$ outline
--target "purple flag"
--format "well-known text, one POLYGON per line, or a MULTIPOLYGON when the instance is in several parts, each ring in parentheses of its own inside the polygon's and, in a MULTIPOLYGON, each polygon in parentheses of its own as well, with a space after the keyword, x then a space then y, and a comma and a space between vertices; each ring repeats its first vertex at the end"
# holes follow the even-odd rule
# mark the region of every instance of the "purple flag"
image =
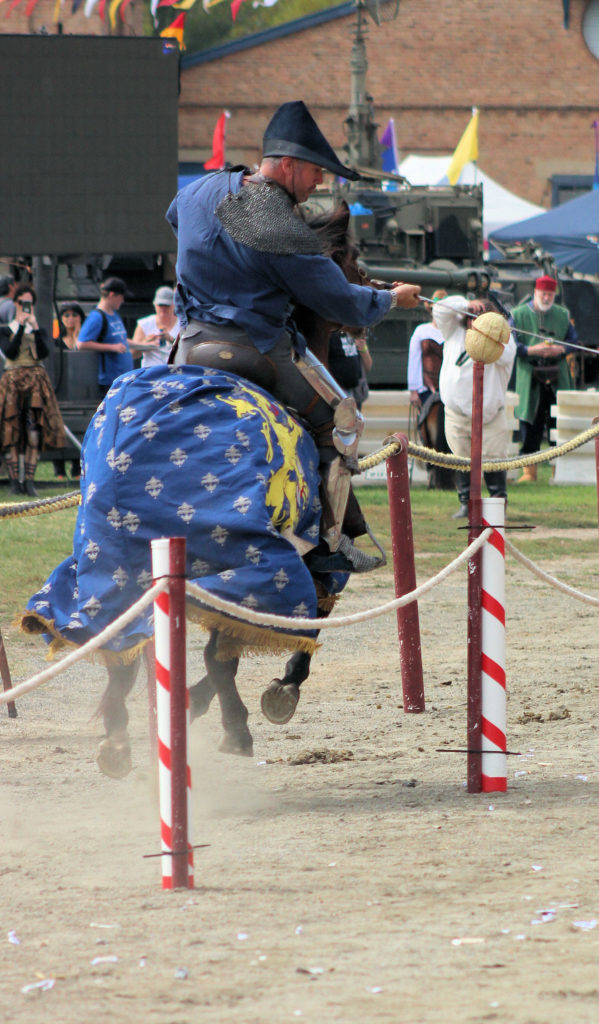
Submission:
POLYGON ((383 171, 395 174, 399 173, 399 161, 396 142, 394 119, 390 118, 386 127, 379 141, 382 149, 382 165, 383 171))

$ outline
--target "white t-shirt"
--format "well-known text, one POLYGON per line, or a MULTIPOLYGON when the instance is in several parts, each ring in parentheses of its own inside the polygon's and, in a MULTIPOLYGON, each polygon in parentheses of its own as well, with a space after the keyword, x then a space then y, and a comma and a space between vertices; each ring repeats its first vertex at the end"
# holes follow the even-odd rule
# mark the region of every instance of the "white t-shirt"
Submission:
MULTIPOLYGON (((162 343, 153 350, 142 353, 141 367, 145 368, 156 365, 166 364, 172 347, 172 343, 162 343)), ((147 337, 157 333, 159 329, 156 320, 156 314, 155 313, 142 318, 137 321, 137 326, 141 327, 144 334, 147 337)), ((174 338, 178 332, 179 327, 178 322, 169 332, 174 338)))
POLYGON ((430 339, 442 345, 444 340, 441 331, 433 323, 423 323, 416 327, 410 339, 409 348, 407 378, 407 386, 409 391, 423 392, 427 389, 423 382, 422 361, 422 340, 430 339))

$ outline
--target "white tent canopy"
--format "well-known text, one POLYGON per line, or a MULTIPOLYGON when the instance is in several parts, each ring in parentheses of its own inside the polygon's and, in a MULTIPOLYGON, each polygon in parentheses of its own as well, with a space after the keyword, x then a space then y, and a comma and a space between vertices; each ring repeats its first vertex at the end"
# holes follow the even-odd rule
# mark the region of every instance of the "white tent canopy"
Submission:
MULTIPOLYGON (((507 190, 474 164, 471 162, 466 164, 460 176, 458 185, 483 184, 483 236, 486 241, 488 236, 500 228, 547 211, 543 208, 530 203, 507 190)), ((412 185, 428 185, 447 184, 446 173, 451 160, 451 154, 443 156, 422 156, 413 154, 405 157, 400 163, 399 171, 412 185)))

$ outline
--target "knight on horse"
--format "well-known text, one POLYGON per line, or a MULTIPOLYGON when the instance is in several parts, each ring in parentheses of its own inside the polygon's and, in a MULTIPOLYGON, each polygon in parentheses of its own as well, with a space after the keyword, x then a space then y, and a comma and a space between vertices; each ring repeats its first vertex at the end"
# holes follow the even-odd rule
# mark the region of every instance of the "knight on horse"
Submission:
MULTIPOLYGON (((178 238, 178 313, 184 325, 172 364, 133 371, 117 378, 91 421, 83 444, 81 500, 71 555, 58 566, 28 603, 21 625, 26 633, 42 635, 53 653, 85 642, 102 631, 151 585, 150 540, 158 536, 184 536, 187 547, 186 577, 207 593, 255 610, 311 619, 327 614, 350 571, 367 571, 381 562, 352 545, 352 538, 369 531, 350 487, 362 421, 355 405, 306 346, 306 339, 290 319, 294 305, 302 305, 324 322, 366 327, 382 318, 393 305, 416 306, 418 288, 396 283, 389 292, 350 282, 329 251, 324 225, 309 226, 296 209, 322 180, 322 168, 354 179, 358 175, 341 164, 302 102, 283 104, 267 127, 261 170, 254 176, 245 168, 216 172, 180 190, 166 215, 178 238)), ((211 631, 204 653, 206 675, 189 690, 192 717, 203 714, 217 694, 225 734, 220 750, 250 756, 253 748, 247 710, 235 686, 239 657, 245 648, 293 652, 282 679, 274 680, 263 694, 261 707, 270 721, 283 725, 293 715, 319 632, 252 625, 243 618, 215 611, 210 602, 188 593, 187 614, 211 631)), ((100 651, 110 678, 101 705, 106 732, 97 761, 105 773, 120 777, 132 768, 125 702, 154 625, 149 608, 107 641, 100 651)), ((328 217, 349 251, 346 208, 344 218, 328 217)), ((308 338, 317 336, 301 322, 308 338)))
POLYGON ((349 283, 339 267, 324 253, 318 236, 304 220, 297 207, 323 182, 322 169, 355 181, 360 175, 342 164, 301 100, 280 105, 264 132, 262 163, 256 174, 241 166, 199 179, 180 191, 166 214, 178 240, 176 311, 185 325, 174 358, 175 365, 189 363, 229 370, 265 387, 309 427, 319 449, 323 516, 320 543, 306 556, 306 564, 315 571, 367 571, 381 565, 381 559, 358 550, 350 540, 368 531, 350 485, 351 474, 357 470, 358 445, 364 422, 353 398, 346 395, 289 321, 293 305, 299 302, 335 323, 363 327, 376 323, 396 304, 408 309, 417 305, 418 286, 396 284, 389 292, 349 283))

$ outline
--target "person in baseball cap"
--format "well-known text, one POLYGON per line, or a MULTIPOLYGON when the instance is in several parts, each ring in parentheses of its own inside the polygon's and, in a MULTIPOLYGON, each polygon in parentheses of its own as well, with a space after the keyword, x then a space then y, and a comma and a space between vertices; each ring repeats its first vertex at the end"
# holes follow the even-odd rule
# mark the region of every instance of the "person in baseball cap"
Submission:
POLYGON ((112 276, 107 278, 101 283, 100 288, 101 294, 107 295, 111 293, 118 295, 123 295, 125 298, 130 296, 125 282, 119 277, 112 276))

